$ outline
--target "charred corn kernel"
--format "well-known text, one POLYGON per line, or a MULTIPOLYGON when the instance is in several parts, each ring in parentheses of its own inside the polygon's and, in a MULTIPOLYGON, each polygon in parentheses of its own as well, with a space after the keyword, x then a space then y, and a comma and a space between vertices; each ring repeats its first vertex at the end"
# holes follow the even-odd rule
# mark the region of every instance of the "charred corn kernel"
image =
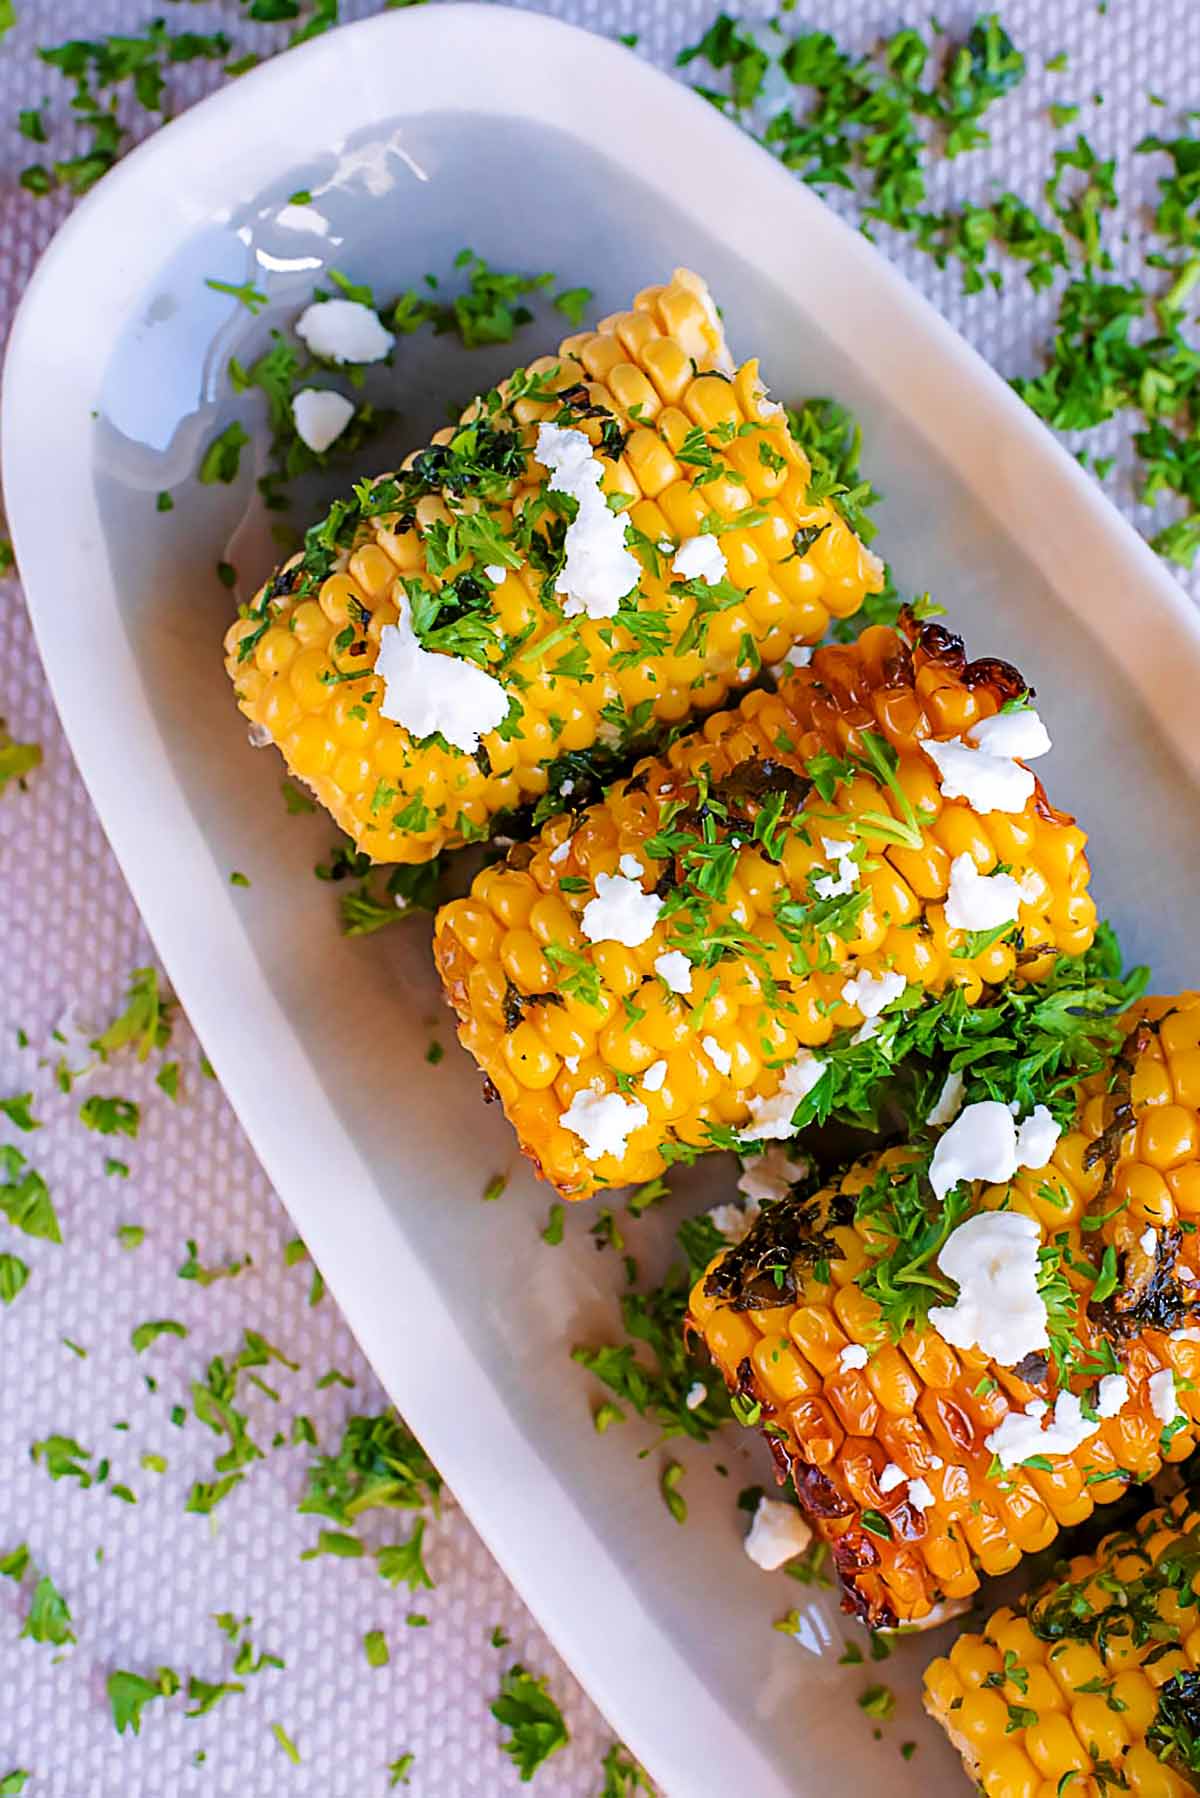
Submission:
POLYGON ((757 690, 612 786, 602 803, 547 824, 541 836, 477 878, 470 898, 446 905, 436 919, 435 954, 462 1041, 504 1099, 505 1028, 474 1012, 471 977, 480 908, 490 908, 507 931, 528 924, 556 975, 552 991, 515 982, 516 1006, 527 1016, 570 995, 592 1011, 598 1057, 622 1089, 629 1128, 613 1151, 591 1160, 584 1140, 570 1129, 522 1140, 523 1151, 566 1198, 632 1180, 634 1165, 659 1172, 674 1159, 734 1136, 786 1135, 799 1098, 868 1021, 880 986, 889 1004, 911 983, 933 995, 953 985, 973 1004, 989 982, 1030 976, 1007 947, 1003 962, 944 923, 951 859, 931 833, 976 845, 977 858, 994 866, 1002 854, 989 833, 1004 815, 1004 860, 1019 883, 1031 866, 1055 867, 1078 904, 1067 927, 1050 929, 1033 977, 1046 978, 1058 952, 1077 954, 1091 942, 1094 921, 1083 832, 1037 790, 1022 814, 978 816, 963 800, 945 799, 919 745, 948 716, 965 730, 1021 689, 1020 675, 999 662, 966 665, 962 645, 938 627, 906 621, 904 632, 869 627, 852 646, 823 647, 773 693, 757 690), (667 1124, 635 1078, 643 1069, 612 1051, 615 1031, 642 1030, 648 1043, 681 1051, 670 1073, 691 1102, 667 1124), (605 925, 590 908, 616 875, 642 926, 605 925))
POLYGON ((808 504, 810 465, 780 409, 767 403, 754 361, 734 371, 715 308, 701 279, 681 269, 667 285, 644 289, 628 312, 606 318, 479 401, 392 476, 362 486, 308 534, 305 547, 264 586, 226 636, 226 663, 242 712, 271 738, 360 850, 375 860, 417 862, 490 833, 498 815, 571 788, 581 754, 611 765, 615 750, 651 739, 692 712, 710 710, 795 644, 813 642, 882 586, 882 567, 828 503, 808 504), (594 447, 608 500, 623 502, 635 575, 615 617, 568 616, 554 583, 563 566, 565 519, 545 506, 546 473, 533 454, 543 419, 584 432, 594 447), (381 711, 386 685, 377 670, 382 632, 402 609, 426 649, 475 661, 499 681, 508 700, 508 715, 471 750, 436 733, 418 738, 381 711), (677 574, 671 564, 682 540, 708 532, 727 570, 718 586, 677 574), (763 544, 770 539, 790 561, 772 562, 763 544))
POLYGON ((1094 1555, 1073 1559, 1064 1578, 1023 1597, 1017 1609, 1021 1633, 1013 1634, 1011 1610, 998 1611, 981 1633, 960 1637, 949 1660, 934 1660, 925 1674, 925 1706, 963 1757, 967 1773, 985 1793, 1012 1789, 1011 1781, 1024 1777, 1023 1760, 1044 1784, 1029 1789, 1056 1793, 1126 1791, 1148 1798, 1180 1798, 1196 1789, 1195 1706, 1200 1677, 1195 1651, 1200 1642, 1200 1502, 1195 1491, 1185 1490, 1163 1508, 1144 1514, 1132 1528, 1101 1540, 1094 1555), (979 1703, 983 1693, 968 1690, 959 1670, 999 1655, 1004 1643, 1003 1727, 997 1735, 995 1707, 979 1703), (1050 1707, 1038 1679, 1044 1664, 1053 1674, 1060 1700, 1050 1707))
MULTIPOLYGON (((866 1158, 813 1199, 791 1198, 774 1205, 740 1245, 719 1255, 692 1293, 688 1318, 732 1389, 751 1402, 816 1531, 831 1543, 851 1608, 876 1626, 913 1623, 1051 1543, 1060 1532, 1193 1449, 1200 1431, 1200 1348, 1172 1333, 1200 1317, 1200 1242, 1174 1225, 1159 1232, 1150 1255, 1138 1200, 1161 1175, 1143 1160, 1150 1122, 1167 1119, 1155 1142, 1175 1151, 1200 1131, 1200 1121, 1172 1092, 1151 1106, 1133 1096, 1157 1089, 1145 1071, 1169 1066, 1159 1019, 1200 1020, 1200 993, 1145 1001, 1123 1023, 1125 1038, 1108 1068, 1080 1084, 1075 1127, 1060 1137, 1050 1167, 1021 1170, 1006 1186, 975 1185, 970 1208, 1021 1211, 1040 1225, 1044 1270, 1061 1272, 1060 1309, 1077 1351, 1068 1386, 1092 1411, 1100 1404, 1099 1369, 1124 1376, 1117 1410, 1107 1401, 1072 1453, 1037 1454, 1005 1467, 990 1440, 1008 1415, 1035 1400, 1052 1407, 1059 1389, 1050 1356, 1032 1356, 1016 1370, 998 1365, 977 1348, 952 1348, 926 1321, 894 1339, 870 1274, 897 1243, 888 1197, 923 1167, 906 1148, 866 1158), (741 1345, 768 1301, 771 1337, 790 1343, 787 1393, 741 1345), (1161 1375, 1171 1369, 1178 1416, 1164 1416, 1161 1375), (1105 1266, 1107 1297, 1088 1303, 1105 1266), (803 1377, 804 1406, 789 1400, 803 1377), (1051 1181, 1060 1204, 1044 1198, 1051 1181)), ((1152 1697, 1136 1650, 1114 1636, 1105 1662, 1087 1642, 1065 1639, 1047 1652, 1031 1616, 1000 1613, 985 1639, 964 1636, 950 1654, 962 1686, 992 1695, 958 1720, 964 1735, 983 1730, 1004 1658, 1037 1668, 1028 1685, 1044 1715, 1102 1675, 1123 1682, 1117 1708, 1103 1698, 1073 1711, 1073 1727, 1110 1757, 1124 1754, 1152 1697)), ((1116 1576, 1133 1581, 1143 1563, 1126 1552, 1116 1576)), ((1052 1750, 1031 1744, 1028 1754, 1043 1775, 1052 1750)), ((1177 1598, 1168 1591, 1159 1608, 1166 1615, 1177 1598)), ((1200 1613, 1189 1619, 1200 1646, 1200 1613)), ((1194 1571, 1200 1587, 1200 1534, 1194 1571)))

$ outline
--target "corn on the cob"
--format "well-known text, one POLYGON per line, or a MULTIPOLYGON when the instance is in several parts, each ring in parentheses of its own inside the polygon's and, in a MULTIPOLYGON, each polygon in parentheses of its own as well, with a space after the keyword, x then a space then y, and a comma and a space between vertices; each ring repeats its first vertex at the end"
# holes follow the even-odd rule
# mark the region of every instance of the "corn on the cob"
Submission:
POLYGON ((479 875, 469 897, 443 907, 434 930, 436 959, 465 1044, 499 1097, 527 1155, 566 1198, 585 1197, 598 1186, 640 1181, 737 1135, 786 1137, 804 1086, 814 1090, 824 1065, 872 1035, 886 1049, 890 1029, 919 996, 957 986, 971 1003, 999 983, 1045 979, 1060 952, 1073 956, 1090 946, 1095 920, 1082 833, 1022 768, 1031 795, 1019 809, 978 814, 964 798, 948 798, 921 743, 969 730, 1024 691, 1017 671, 995 661, 967 663, 959 639, 907 620, 904 635, 871 626, 852 646, 825 646, 771 692, 757 690, 612 786, 604 803, 548 821, 538 838, 479 875), (1020 888, 1019 923, 1003 933, 953 928, 944 903, 961 866, 986 874, 1002 863, 1020 888), (620 888, 653 929, 599 941, 590 906, 620 888), (600 1126, 588 1142, 575 1128, 582 1106, 600 1126))
POLYGON ((962 1634, 947 1657, 933 1661, 925 1675, 925 1707, 962 1754, 967 1771, 988 1798, 1071 1798, 1127 1792, 1142 1798, 1185 1798, 1197 1789, 1200 1760, 1200 1498, 1186 1489, 1164 1507, 1147 1511, 1134 1526, 1105 1537, 1094 1554, 1073 1557, 1063 1578, 994 1613, 983 1632, 962 1634))
POLYGON ((1035 1220, 1041 1243, 1038 1286, 1048 1312, 1050 1350, 1006 1368, 977 1348, 955 1348, 904 1301, 927 1289, 949 1222, 928 1197, 924 1163, 903 1147, 867 1159, 811 1201, 786 1200, 766 1211, 742 1244, 718 1257, 690 1296, 689 1327, 699 1333, 738 1399, 739 1415, 762 1416, 778 1465, 832 1549, 853 1609, 874 1625, 916 1622, 1032 1552, 1195 1445, 1200 1408, 1200 1246, 1200 993, 1140 1005, 1112 1069, 1083 1083, 1074 1127, 1060 1138, 1047 1167, 1020 1170, 1010 1184, 973 1189, 971 1211, 1009 1210, 1035 1220), (1069 1453, 1038 1453, 1005 1468, 989 1439, 1008 1415, 1056 1403, 1061 1389, 1099 1405, 1099 1424, 1069 1453))
MULTIPOLYGON (((790 435, 782 408, 767 400, 753 360, 735 372, 709 292, 698 277, 681 269, 667 285, 643 290, 626 313, 611 316, 520 372, 407 461, 399 475, 364 485, 307 536, 306 548, 265 585, 226 637, 226 663, 243 713, 270 738, 360 849, 377 861, 417 862, 491 832, 495 820, 579 779, 582 767, 713 707, 797 643, 810 643, 882 586, 882 569, 828 500, 809 502, 810 464, 790 435), (424 648, 481 670, 492 722, 449 743, 423 709, 409 732, 385 690, 380 634, 402 615, 424 648), (581 601, 570 567, 570 504, 536 458, 541 421, 583 434, 587 476, 607 497, 600 524, 616 534, 617 592, 581 601), (696 565, 671 566, 684 543, 696 565)), ((449 677, 446 667, 419 661, 418 686, 449 677)))

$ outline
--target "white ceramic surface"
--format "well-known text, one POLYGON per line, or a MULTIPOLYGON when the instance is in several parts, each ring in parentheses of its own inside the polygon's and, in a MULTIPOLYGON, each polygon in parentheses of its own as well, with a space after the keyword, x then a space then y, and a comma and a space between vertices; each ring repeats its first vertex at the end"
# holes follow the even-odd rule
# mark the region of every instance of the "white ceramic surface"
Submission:
MULTIPOLYGON (((78 210, 43 260, 14 328, 4 379, 3 450, 9 520, 48 674, 84 778, 166 965, 253 1142, 378 1371, 505 1568, 606 1713, 673 1798, 961 1789, 950 1756, 918 1719, 914 1691, 928 1644, 901 1647, 884 1675, 901 1694, 900 1723, 876 1744, 854 1701, 866 1678, 835 1665, 846 1625, 829 1598, 758 1573, 742 1556, 732 1494, 762 1470, 736 1434, 716 1454, 669 1446, 686 1465, 691 1518, 681 1530, 662 1506, 636 1424, 597 1439, 588 1419, 592 1384, 566 1352, 609 1331, 620 1267, 591 1248, 586 1207, 572 1214, 561 1249, 537 1244, 548 1196, 518 1169, 504 1120, 479 1105, 475 1070, 455 1051, 435 1069, 423 1057, 440 1006, 421 921, 358 943, 339 939, 311 865, 332 834, 320 821, 284 817, 276 758, 248 749, 219 660, 229 601, 212 570, 231 538, 247 589, 270 554, 261 523, 238 529, 252 492, 249 464, 234 488, 199 488, 188 472, 214 428, 254 407, 231 399, 223 366, 301 304, 325 261, 398 291, 469 243, 502 267, 552 268, 611 307, 682 260, 707 274, 724 308, 735 354, 758 353, 776 394, 834 393, 865 421, 869 471, 887 494, 881 543, 908 589, 933 588, 976 653, 1003 653, 1035 680, 1057 744, 1047 782, 1090 826, 1099 901, 1163 984, 1195 978, 1188 930, 1200 873, 1200 745, 1190 712, 1200 687, 1200 631, 1188 602, 1149 551, 1007 389, 869 247, 711 109, 616 46, 530 15, 463 6, 388 14, 283 56, 192 110, 129 157, 78 210), (272 308, 259 322, 203 286, 204 276, 245 279, 254 256, 272 308), (298 186, 319 190, 327 236, 280 235, 277 210, 298 186), (515 1172, 503 1204, 483 1207, 477 1195, 498 1168, 515 1172), (799 1603, 800 1640, 771 1632, 770 1620, 799 1603), (902 1736, 922 1741, 911 1766, 895 1752, 902 1736), (154 512, 161 487, 175 489, 175 511, 154 512)), ((394 441, 417 441, 455 397, 495 378, 512 352, 464 353, 409 338, 382 387, 404 411, 394 441)), ((729 1179, 719 1160, 683 1184, 680 1204, 709 1202, 729 1179)), ((523 358, 554 342, 549 318, 519 348, 523 358)))

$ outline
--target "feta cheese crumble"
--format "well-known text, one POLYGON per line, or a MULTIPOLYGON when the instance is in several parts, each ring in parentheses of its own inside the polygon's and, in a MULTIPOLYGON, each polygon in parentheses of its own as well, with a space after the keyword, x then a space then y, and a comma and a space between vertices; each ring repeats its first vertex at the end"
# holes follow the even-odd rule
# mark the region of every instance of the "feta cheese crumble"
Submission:
POLYGON ((615 941, 634 949, 647 941, 654 931, 664 901, 655 894, 645 894, 637 881, 624 874, 610 876, 600 872, 595 879, 596 896, 588 902, 581 915, 580 924, 584 935, 590 942, 615 941))
POLYGON ((503 564, 490 564, 484 566, 484 572, 488 580, 497 586, 503 582, 509 571, 503 564))
POLYGON ((1069 1456, 1099 1430, 1100 1424, 1083 1415, 1080 1398, 1067 1390, 1060 1390, 1052 1414, 1043 1400, 1032 1400, 1023 1412, 1011 1410, 985 1439, 986 1447, 997 1456, 1006 1471, 1036 1455, 1069 1456))
POLYGON ((696 1380, 691 1384, 685 1397, 685 1407, 691 1411, 696 1410, 705 1400, 707 1396, 707 1389, 702 1381, 696 1380))
POLYGON ((909 1503, 916 1509, 923 1513, 934 1504, 935 1498, 932 1490, 926 1481, 921 1478, 914 1478, 908 1482, 907 1498, 909 1503))
POLYGON ((1105 1419, 1117 1416, 1128 1402, 1129 1396, 1128 1380, 1124 1374, 1107 1374, 1100 1379, 1097 1400, 1095 1407, 1100 1418, 1105 1419))
POLYGON ((995 1099, 968 1104, 938 1141, 930 1166, 930 1184, 939 1202, 961 1180, 984 1180, 999 1184, 1011 1180, 1020 1166, 1044 1167, 1059 1139, 1060 1130, 1046 1107, 1040 1104, 1018 1130, 1010 1109, 995 1099))
POLYGON ((925 1121, 928 1126, 943 1128, 955 1119, 961 1109, 965 1090, 965 1080, 961 1071, 954 1070, 947 1075, 934 1106, 925 1121))
POLYGON ((1035 790, 1035 777, 1021 762, 1046 754, 1053 745, 1037 712, 1027 708, 1013 713, 1000 713, 977 724, 962 737, 922 741, 922 748, 937 768, 943 796, 948 799, 962 798, 980 816, 994 811, 1016 813, 1022 811, 1035 790))
POLYGON ((702 1046, 710 1061, 722 1076, 728 1077, 732 1068, 732 1055, 728 1050, 724 1049, 715 1037, 710 1034, 702 1037, 702 1046))
POLYGON ((637 586, 641 573, 640 562, 626 546, 625 516, 611 511, 601 487, 603 468, 586 435, 578 430, 544 423, 539 426, 535 455, 548 472, 548 489, 573 497, 577 503, 576 515, 567 528, 564 541, 565 562, 555 581, 555 592, 565 596, 563 611, 566 618, 582 614, 595 618, 614 616, 622 599, 637 586))
POLYGON ((950 930, 987 931, 1017 919, 1023 895, 1019 883, 1009 874, 982 875, 970 853, 963 853, 952 860, 949 888, 945 902, 945 921, 950 930))
POLYGON ((1014 1366, 1030 1353, 1048 1347, 1047 1310, 1037 1285, 1040 1230, 1036 1219, 1014 1212, 981 1212, 969 1218, 952 1232, 938 1255, 937 1267, 959 1286, 954 1305, 931 1307, 929 1321, 949 1344, 966 1349, 976 1347, 1004 1367, 1014 1366))
POLYGON ((1149 1379, 1148 1388, 1151 1409, 1156 1419, 1165 1426, 1171 1424, 1180 1413, 1176 1395, 1174 1371, 1169 1368, 1156 1371, 1149 1379))
POLYGON ((784 1198, 794 1183, 807 1175, 810 1166, 805 1159, 791 1160, 785 1147, 775 1145, 762 1154, 749 1158, 745 1161, 737 1183, 738 1191, 759 1204, 784 1198))
POLYGON ((894 1463, 888 1463, 878 1476, 878 1484, 880 1492, 886 1495, 900 1486, 907 1483, 907 1477, 899 1466, 894 1463))
POLYGON ((572 839, 567 838, 549 853, 548 860, 551 865, 560 866, 569 857, 572 839))
POLYGON ((1148 1227, 1139 1238, 1139 1247, 1142 1253, 1149 1257, 1155 1257, 1157 1246, 1157 1236, 1155 1231, 1152 1227, 1148 1227))
POLYGON ((727 573, 727 564, 724 552, 716 535, 708 533, 684 539, 671 561, 672 570, 686 580, 701 579, 711 585, 723 580, 727 573))
POLYGON ((313 303, 302 313, 295 326, 296 333, 317 358, 339 364, 364 364, 377 362, 387 356, 395 339, 383 326, 374 310, 361 302, 337 298, 313 303))
POLYGON ((640 882, 646 872, 642 863, 632 853, 623 853, 620 857, 618 863, 618 871, 628 879, 640 882))
POLYGON ((584 1089, 574 1095, 570 1105, 561 1117, 561 1124, 581 1139, 586 1159, 596 1162, 608 1154, 619 1158, 624 1154, 629 1136, 648 1122, 649 1113, 641 1102, 629 1100, 617 1092, 599 1093, 584 1089))
POLYGON ((848 894, 860 884, 861 870, 854 858, 854 845, 846 840, 821 838, 824 853, 834 865, 836 873, 814 875, 812 884, 814 892, 819 899, 828 899, 848 894))
POLYGON ((797 1508, 793 1505, 763 1497, 759 1503, 744 1543, 746 1555, 758 1566, 767 1571, 774 1571, 806 1550, 812 1539, 812 1532, 797 1508))
POLYGON ((649 1066, 642 1075, 642 1083, 646 1090, 653 1092, 658 1092, 663 1088, 668 1071, 668 1064, 666 1060, 661 1058, 649 1066))
POLYGON ((886 972, 877 977, 866 971, 861 971, 844 983, 841 989, 841 997, 849 1005, 856 1007, 866 1019, 875 1018, 888 1006, 904 993, 907 983, 904 976, 895 972, 886 972))
POLYGON ((659 955, 654 962, 654 971, 673 993, 685 996, 691 995, 693 980, 693 971, 691 963, 682 951, 674 950, 659 955))
POLYGON ((337 392, 324 389, 304 388, 296 393, 292 400, 292 414, 297 433, 304 444, 316 453, 321 454, 340 436, 354 415, 355 409, 353 403, 337 392))
POLYGON ((495 677, 475 664, 456 657, 424 649, 415 636, 407 610, 402 610, 396 624, 382 627, 375 672, 385 688, 378 707, 380 715, 402 725, 418 740, 438 732, 453 746, 468 755, 477 751, 481 737, 498 727, 508 713, 507 691, 495 677))
POLYGON ((785 1071, 779 1090, 769 1097, 755 1096, 749 1100, 750 1122, 739 1131, 743 1138, 749 1140, 784 1140, 793 1134, 792 1117, 800 1103, 816 1085, 825 1072, 825 1062, 803 1048, 785 1071))
POLYGON ((735 1246, 743 1240, 757 1221, 760 1213, 760 1204, 749 1197, 746 1204, 725 1204, 712 1207, 706 1214, 716 1230, 726 1241, 735 1246))
POLYGON ((841 1350, 839 1358, 839 1370, 844 1371, 859 1370, 866 1367, 868 1360, 868 1352, 865 1346, 857 1343, 851 1343, 841 1350))

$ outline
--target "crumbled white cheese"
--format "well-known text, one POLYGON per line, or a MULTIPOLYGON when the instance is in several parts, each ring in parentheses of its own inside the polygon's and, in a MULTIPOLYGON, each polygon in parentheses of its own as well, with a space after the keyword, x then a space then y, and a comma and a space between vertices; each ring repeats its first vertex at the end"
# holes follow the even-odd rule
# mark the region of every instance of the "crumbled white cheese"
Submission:
POLYGON ((1148 1227, 1139 1238, 1139 1248, 1144 1255, 1151 1257, 1156 1256, 1157 1242, 1157 1236, 1155 1231, 1152 1227, 1148 1227))
POLYGON ((899 1466, 894 1463, 888 1463, 880 1473, 878 1479, 878 1486, 881 1493, 887 1494, 906 1483, 907 1477, 899 1466))
POLYGON ((864 970, 845 982, 841 989, 841 997, 849 1005, 856 1007, 866 1019, 873 1019, 904 993, 907 983, 903 975, 891 971, 875 976, 864 970))
POLYGON ((596 895, 584 908, 580 921, 582 932, 590 942, 615 941, 634 949, 647 941, 652 934, 663 906, 663 900, 657 895, 644 893, 639 883, 623 874, 612 876, 601 873, 596 876, 596 895))
POLYGON ((489 564, 484 566, 484 572, 488 580, 497 586, 503 582, 509 571, 505 565, 499 564, 489 564))
POLYGON ((1148 1392, 1152 1411, 1156 1419, 1165 1426, 1171 1424, 1180 1413, 1176 1395, 1174 1371, 1167 1367, 1154 1373, 1148 1383, 1148 1392))
POLYGON ((354 415, 355 409, 353 403, 337 392, 325 389, 304 388, 296 393, 292 400, 292 414, 298 436, 314 453, 321 454, 340 436, 354 415))
POLYGON ((1038 1167, 1045 1166, 1058 1140, 1059 1128, 1045 1106, 1039 1105, 1018 1130, 1010 1108, 992 1099, 969 1104, 940 1138, 934 1151, 929 1178, 935 1196, 940 1200, 961 1180, 986 1180, 994 1184, 1010 1181, 1020 1166, 1038 1167))
POLYGON ((759 1502, 744 1544, 746 1554, 760 1568, 769 1571, 777 1569, 806 1550, 812 1539, 812 1532, 796 1506, 762 1497, 759 1502))
POLYGON ((1048 1164, 1058 1143, 1061 1130, 1046 1106, 1040 1103, 1016 1130, 1016 1156, 1019 1167, 1040 1168, 1048 1164))
POLYGON ((702 1048, 721 1076, 728 1077, 732 1068, 732 1054, 721 1045, 713 1035, 709 1034, 702 1037, 702 1048))
POLYGON ((1099 1382, 1097 1400, 1095 1408, 1100 1418, 1105 1419, 1116 1417, 1123 1409, 1129 1400, 1129 1389, 1127 1377, 1122 1374, 1109 1374, 1103 1376, 1099 1382))
POLYGON ((569 778, 562 781, 559 787, 559 793, 561 797, 567 797, 571 795, 575 788, 575 782, 573 778, 569 778))
POLYGON ((954 1229, 939 1253, 937 1265, 941 1271, 956 1282, 960 1291, 953 1306, 934 1306, 929 1313, 930 1323, 948 1343, 964 1349, 976 1347, 1003 1366, 1013 1367, 1029 1353, 1048 1347, 1047 1310, 1037 1285, 1040 1230, 1036 1219, 1014 1212, 980 1212, 954 1229))
POLYGON ((967 852, 953 858, 949 887, 945 903, 945 921, 950 930, 987 931, 1017 919, 1022 896, 1021 885, 1010 875, 1001 873, 990 875, 980 873, 973 857, 967 852))
POLYGON ((716 535, 707 533, 686 539, 681 543, 672 560, 672 570, 686 580, 701 579, 710 584, 715 584, 726 577, 727 564, 724 552, 716 535))
POLYGON ((951 1123, 961 1110, 965 1089, 965 1080, 961 1071, 954 1070, 947 1074, 936 1103, 924 1122, 931 1127, 942 1128, 951 1123))
POLYGON ((839 1370, 844 1371, 858 1370, 866 1367, 868 1360, 868 1352, 865 1346, 857 1343, 851 1343, 841 1350, 839 1358, 839 1370))
POLYGON ((543 423, 537 432, 536 458, 549 472, 548 488, 575 498, 577 512, 567 529, 564 540, 565 562, 555 582, 555 591, 565 596, 564 616, 584 614, 592 618, 613 617, 622 599, 639 583, 641 565, 626 545, 626 523, 623 515, 612 512, 601 488, 603 468, 584 432, 543 423))
POLYGON ((618 862, 618 871, 628 879, 640 882, 646 872, 644 866, 635 855, 627 852, 621 855, 618 862))
POLYGON ((549 853, 548 860, 553 866, 560 866, 568 857, 570 852, 572 839, 567 838, 549 853))
POLYGON ((828 899, 845 895, 854 890, 859 884, 861 872, 859 865, 854 858, 854 845, 848 841, 821 837, 824 854, 833 862, 837 872, 813 876, 813 891, 819 899, 828 899))
POLYGON ((1034 775, 1015 758, 1034 759, 1050 750, 1051 741, 1036 711, 1024 710, 1016 713, 998 714, 973 727, 966 736, 940 741, 924 740, 921 747, 937 767, 943 796, 948 799, 963 798, 977 814, 984 815, 994 811, 1016 814, 1024 809, 1036 786, 1034 775))
POLYGON ((693 971, 691 963, 682 951, 674 950, 659 955, 654 962, 654 971, 664 982, 671 992, 686 996, 691 994, 693 979, 693 971))
POLYGON ((579 1056, 564 1056, 564 1064, 568 1071, 573 1074, 578 1071, 580 1060, 579 1056))
POLYGON ((295 331, 316 358, 340 364, 363 364, 376 362, 387 356, 393 345, 393 336, 383 326, 374 310, 365 304, 342 297, 313 303, 302 313, 295 326, 295 331))
POLYGON ((971 727, 965 734, 965 740, 989 755, 1025 760, 1036 759, 1052 750, 1052 743, 1046 727, 1036 710, 1025 707, 1012 712, 1000 712, 971 727))
POLYGON ((755 1096, 749 1100, 750 1123, 742 1127, 740 1134, 747 1140, 784 1140, 793 1134, 792 1117, 798 1106, 823 1076, 826 1063, 804 1048, 786 1069, 779 1090, 769 1097, 755 1096))
POLYGON ((659 1092, 663 1086, 668 1072, 668 1064, 666 1059, 659 1059, 650 1065, 644 1072, 642 1076, 642 1084, 649 1092, 659 1092))
POLYGON ((719 1205, 708 1210, 707 1215, 716 1230, 730 1243, 735 1245, 743 1240, 757 1221, 760 1213, 760 1205, 756 1200, 748 1198, 744 1206, 735 1203, 719 1205))
POLYGON ((805 667, 810 665, 813 657, 813 646, 804 644, 796 644, 789 648, 782 659, 781 666, 805 667))
POLYGON ((473 663, 421 647, 413 631, 407 610, 402 610, 396 624, 383 626, 374 672, 385 686, 378 708, 380 715, 404 726, 418 740, 439 731, 450 744, 469 755, 478 750, 480 737, 497 728, 507 715, 509 702, 504 686, 493 676, 473 663))
POLYGON ((934 1493, 926 1481, 921 1478, 914 1478, 908 1482, 907 1498, 910 1505, 923 1513, 935 1503, 934 1493))
POLYGON ((1024 1412, 1010 1411, 985 1439, 987 1448, 998 1457, 1004 1470, 1009 1470, 1035 1455, 1068 1456, 1098 1431, 1100 1424, 1084 1416, 1079 1396, 1062 1389, 1057 1396, 1052 1414, 1043 1400, 1032 1400, 1024 1412))
POLYGON ((774 1145, 762 1154, 749 1158, 745 1161, 737 1183, 738 1191, 758 1203, 786 1198, 792 1184, 808 1175, 809 1165, 805 1159, 794 1160, 789 1158, 786 1148, 780 1145, 774 1145))
POLYGON ((851 1046, 857 1046, 870 1041, 880 1033, 883 1020, 878 1016, 871 1016, 866 1019, 850 1038, 851 1046))
POLYGON ((608 1154, 619 1158, 624 1154, 629 1136, 648 1122, 648 1112, 640 1102, 628 1100, 617 1092, 597 1093, 586 1089, 576 1093, 561 1119, 561 1124, 582 1140, 586 1159, 596 1162, 608 1154))
POLYGON ((687 1409, 694 1410, 704 1403, 707 1396, 707 1388, 702 1381, 696 1380, 691 1384, 685 1397, 685 1405, 687 1409))

